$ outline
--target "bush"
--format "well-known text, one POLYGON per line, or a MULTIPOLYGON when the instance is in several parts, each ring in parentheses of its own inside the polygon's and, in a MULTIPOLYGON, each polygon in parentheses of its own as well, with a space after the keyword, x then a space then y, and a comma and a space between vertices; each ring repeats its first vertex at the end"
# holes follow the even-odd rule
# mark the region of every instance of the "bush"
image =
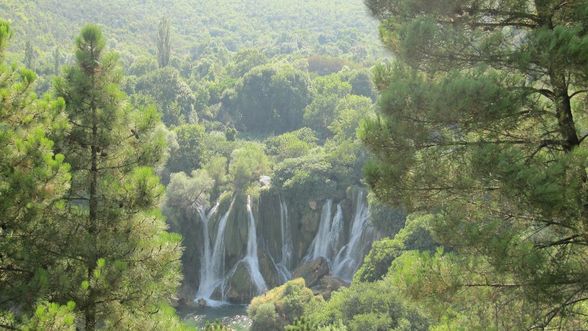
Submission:
POLYGON ((320 303, 320 299, 316 298, 311 290, 307 288, 304 279, 299 278, 290 281, 281 286, 275 288, 260 296, 253 299, 248 309, 248 313, 253 322, 252 330, 284 330, 284 326, 293 323, 298 320, 311 310, 312 308, 320 303), (263 329, 267 326, 272 326, 275 328, 263 329))
POLYGON ((309 152, 311 148, 316 147, 317 138, 312 130, 308 128, 303 128, 296 131, 289 132, 269 139, 266 142, 266 150, 268 154, 274 156, 279 162, 289 158, 294 158, 303 156, 309 152))
POLYGON ((355 275, 354 280, 361 282, 372 282, 382 279, 387 273, 394 260, 406 251, 413 250, 417 250, 433 252, 440 246, 431 236, 429 228, 431 218, 426 215, 410 215, 406 222, 406 226, 399 231, 393 238, 385 238, 374 243, 371 250, 365 258, 362 265, 355 275))
POLYGON ((371 283, 353 283, 351 287, 340 290, 334 293, 329 301, 313 311, 309 316, 310 320, 318 325, 331 325, 341 323, 349 329, 354 331, 375 330, 428 330, 429 322, 418 310, 409 306, 396 292, 390 281, 383 280, 371 283))
POLYGON ((309 85, 307 75, 303 72, 287 66, 274 66, 264 65, 250 70, 231 93, 227 92, 223 98, 223 108, 232 115, 233 119, 239 126, 238 128, 247 132, 258 134, 284 133, 302 127, 303 112, 310 100, 309 85))
POLYGON ((274 304, 268 302, 257 306, 254 312, 250 317, 252 318, 252 324, 251 331, 273 331, 282 329, 274 304))
POLYGON ((264 151, 263 145, 252 143, 246 143, 240 148, 236 149, 232 152, 230 165, 229 166, 229 172, 232 178, 236 191, 245 191, 251 183, 259 179, 260 175, 269 175, 270 167, 270 161, 264 151))

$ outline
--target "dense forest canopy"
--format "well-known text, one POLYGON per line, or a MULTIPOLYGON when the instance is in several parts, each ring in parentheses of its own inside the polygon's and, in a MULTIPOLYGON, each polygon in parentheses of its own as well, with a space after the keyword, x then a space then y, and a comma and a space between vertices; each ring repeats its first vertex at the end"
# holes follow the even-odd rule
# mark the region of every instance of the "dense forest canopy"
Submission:
POLYGON ((28 40, 40 51, 50 52, 56 47, 61 48, 71 41, 82 26, 88 22, 93 22, 104 27, 106 34, 110 36, 108 44, 125 57, 131 54, 155 53, 154 39, 161 17, 167 17, 173 26, 174 54, 178 57, 197 57, 209 43, 233 52, 246 48, 273 49, 277 53, 280 48, 284 51, 337 56, 365 52, 375 55, 374 51, 379 49, 376 21, 369 16, 361 0, 295 1, 248 0, 242 1, 199 1, 179 0, 175 1, 153 0, 60 1, 56 0, 24 1, 9 0, 0 3, 0 12, 5 13, 4 18, 12 21, 15 38, 12 49, 23 51, 28 40))
POLYGON ((0 330, 353 330, 588 330, 588 203, 587 199, 588 1, 533 0, 351 0, 299 1, 109 0, 5 0, 0 5, 0 330), (212 322, 207 314, 226 318, 212 322))

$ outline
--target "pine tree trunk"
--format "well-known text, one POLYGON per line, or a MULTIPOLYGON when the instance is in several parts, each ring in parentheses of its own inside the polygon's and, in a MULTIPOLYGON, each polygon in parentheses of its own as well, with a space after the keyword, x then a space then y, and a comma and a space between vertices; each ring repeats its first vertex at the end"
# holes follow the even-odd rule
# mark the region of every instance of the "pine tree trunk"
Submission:
POLYGON ((571 101, 566 80, 563 73, 556 73, 552 70, 550 70, 550 79, 554 89, 554 99, 560 134, 565 142, 564 149, 569 152, 579 145, 580 141, 576 131, 576 129, 572 112, 571 101))
MULTIPOLYGON (((96 107, 94 98, 92 98, 91 107, 92 115, 91 160, 89 198, 89 220, 88 229, 91 251, 88 261, 87 270, 87 275, 89 282, 92 278, 97 264, 97 222, 98 203, 97 198, 97 185, 98 177, 97 156, 98 152, 97 139, 98 133, 96 113, 96 107)), ((87 298, 85 314, 86 322, 86 331, 94 331, 96 327, 96 314, 95 291, 90 281, 88 298, 87 298)), ((92 73, 92 87, 94 92, 96 86, 95 81, 94 73, 92 73)))
MULTIPOLYGON (((97 263, 96 250, 96 233, 97 211, 97 198, 96 194, 97 190, 97 148, 96 144, 97 128, 95 123, 92 129, 92 138, 93 144, 91 148, 91 171, 90 192, 89 215, 89 227, 88 231, 90 236, 92 252, 88 261, 87 276, 89 281, 93 275, 97 263)), ((86 331, 91 331, 95 330, 96 324, 95 292, 92 286, 90 284, 85 313, 86 323, 86 331)), ((95 114, 95 109, 92 110, 95 114)))

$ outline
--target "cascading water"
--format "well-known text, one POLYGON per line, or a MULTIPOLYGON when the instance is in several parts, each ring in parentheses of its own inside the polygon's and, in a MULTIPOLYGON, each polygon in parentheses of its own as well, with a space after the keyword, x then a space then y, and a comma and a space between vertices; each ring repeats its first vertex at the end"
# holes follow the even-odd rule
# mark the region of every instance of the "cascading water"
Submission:
POLYGON ((350 280, 353 274, 361 262, 363 248, 360 240, 368 227, 369 211, 367 204, 364 200, 364 192, 359 192, 357 199, 355 213, 349 241, 338 253, 332 266, 333 274, 345 280, 350 280))
POLYGON ((343 233, 343 213, 340 204, 337 205, 337 210, 334 217, 331 218, 332 212, 332 200, 328 199, 325 203, 322 209, 320 222, 318 231, 310 246, 309 251, 304 260, 309 261, 321 257, 325 257, 331 264, 337 252, 341 236, 343 233))
POLYGON ((340 241, 342 237, 344 230, 343 213, 342 208, 340 204, 337 205, 337 210, 332 222, 329 233, 329 243, 328 250, 329 262, 333 262, 331 257, 334 257, 337 252, 339 248, 340 241))
POLYGON ((207 215, 202 207, 198 209, 203 226, 204 247, 201 259, 200 276, 200 282, 195 301, 196 300, 204 299, 209 306, 217 306, 223 304, 223 301, 217 301, 210 299, 216 289, 224 284, 223 272, 225 247, 224 242, 224 235, 227 221, 233 206, 234 200, 230 204, 228 211, 220 219, 212 253, 208 228, 208 224, 211 217, 215 214, 218 209, 218 202, 207 215))
POLYGON ((257 240, 255 219, 252 211, 251 204, 251 200, 249 195, 247 201, 247 207, 249 226, 248 231, 247 254, 243 260, 248 264, 251 278, 257 288, 258 294, 266 291, 267 287, 266 283, 260 271, 259 265, 259 261, 257 251, 257 240))
POLYGON ((319 257, 327 257, 327 252, 329 241, 328 234, 329 236, 330 228, 332 203, 332 199, 328 199, 323 206, 320 219, 318 231, 310 245, 308 253, 304 260, 311 260, 315 259, 319 257))
MULTIPOLYGON (((204 234, 200 274, 200 283, 196 296, 196 300, 205 300, 208 306, 219 306, 227 303, 225 295, 232 298, 234 287, 234 275, 240 266, 245 267, 250 276, 251 284, 255 289, 257 296, 267 290, 267 285, 260 268, 256 227, 256 223, 251 204, 251 199, 248 195, 247 202, 248 227, 247 234, 247 249, 243 257, 225 271, 225 231, 235 200, 232 201, 227 211, 219 220, 215 237, 210 236, 209 229, 211 219, 219 209, 218 202, 207 214, 203 208, 198 208, 204 234), (213 300, 213 296, 220 301, 213 300)), ((376 234, 368 224, 369 212, 364 191, 357 194, 355 205, 355 213, 351 219, 350 229, 347 227, 341 204, 337 204, 335 209, 331 199, 325 201, 321 211, 321 216, 318 230, 303 260, 308 261, 321 257, 325 258, 328 262, 334 275, 345 280, 350 280, 361 262, 363 255, 369 247, 376 234)), ((287 203, 280 197, 281 254, 279 262, 270 255, 270 261, 284 282, 292 278, 290 269, 296 266, 287 203)))
POLYGON ((280 198, 280 212, 281 234, 281 260, 276 266, 276 268, 282 280, 285 282, 292 278, 290 270, 293 254, 293 246, 288 218, 288 211, 286 202, 280 198))

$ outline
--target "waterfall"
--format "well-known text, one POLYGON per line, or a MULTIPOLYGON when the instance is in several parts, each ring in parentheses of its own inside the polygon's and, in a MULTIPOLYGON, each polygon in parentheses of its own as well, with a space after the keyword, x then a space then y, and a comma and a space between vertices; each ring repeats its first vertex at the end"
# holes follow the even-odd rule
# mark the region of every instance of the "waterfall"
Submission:
POLYGON ((197 208, 203 225, 204 248, 201 259, 200 274, 200 282, 195 300, 204 299, 209 306, 217 306, 223 303, 218 301, 210 300, 216 288, 224 284, 224 267, 224 253, 225 249, 224 240, 224 235, 227 221, 233 206, 234 201, 233 199, 227 211, 220 220, 218 227, 212 252, 208 228, 208 224, 211 217, 215 214, 218 209, 218 202, 207 215, 203 208, 197 208))
POLYGON ((322 256, 326 258, 329 241, 328 235, 329 235, 331 223, 331 218, 332 200, 328 199, 323 206, 320 219, 318 231, 310 245, 308 253, 304 260, 312 260, 322 256))
POLYGON ((332 257, 334 257, 338 250, 340 242, 344 229, 343 213, 342 208, 340 204, 338 204, 336 213, 333 219, 328 236, 329 240, 329 244, 327 254, 328 252, 329 262, 332 262, 332 257))
POLYGON ((321 217, 318 231, 309 248, 309 250, 304 260, 309 261, 321 257, 326 258, 331 265, 337 252, 340 240, 344 230, 343 215, 342 207, 338 203, 336 210, 335 216, 331 218, 332 212, 332 200, 330 199, 324 203, 321 213, 321 217))
POLYGON ((290 226, 288 222, 288 211, 286 202, 280 198, 280 212, 281 234, 281 261, 275 265, 278 272, 283 281, 285 282, 291 279, 291 274, 290 269, 293 253, 293 246, 290 229, 290 226))
POLYGON ((353 274, 361 262, 362 254, 362 244, 360 239, 364 236, 364 233, 368 227, 369 211, 367 204, 363 198, 365 193, 359 192, 357 199, 355 213, 348 243, 339 251, 332 266, 333 274, 346 280, 350 280, 353 274))
POLYGON ((267 290, 267 286, 263 277, 260 271, 259 265, 259 261, 257 251, 257 240, 255 219, 252 211, 251 204, 251 200, 249 195, 247 201, 247 207, 249 226, 248 231, 247 254, 243 260, 248 264, 251 278, 253 281, 257 289, 259 294, 267 290))

